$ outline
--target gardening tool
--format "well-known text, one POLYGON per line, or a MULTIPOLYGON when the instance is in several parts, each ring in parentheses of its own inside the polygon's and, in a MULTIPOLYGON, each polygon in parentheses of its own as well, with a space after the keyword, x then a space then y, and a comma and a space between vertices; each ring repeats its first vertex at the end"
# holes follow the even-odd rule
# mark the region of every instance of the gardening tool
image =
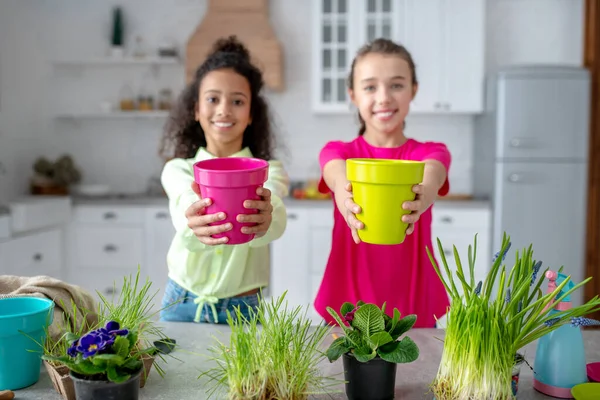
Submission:
POLYGON ((0 391, 0 400, 11 400, 15 397, 13 392, 9 390, 7 391, 0 391))
MULTIPOLYGON (((534 367, 534 378, 533 385, 536 390, 552 397, 572 399, 571 389, 575 386, 587 382, 586 361, 583 337, 580 328, 570 324, 566 324, 543 336, 539 340, 536 353, 534 367)), ((548 293, 553 292, 568 276, 553 271, 549 271, 545 274, 549 281, 548 286, 548 293)), ((570 296, 567 296, 549 312, 549 317, 572 307, 570 296)), ((575 283, 569 280, 556 297, 562 297, 564 293, 574 287, 575 283)))

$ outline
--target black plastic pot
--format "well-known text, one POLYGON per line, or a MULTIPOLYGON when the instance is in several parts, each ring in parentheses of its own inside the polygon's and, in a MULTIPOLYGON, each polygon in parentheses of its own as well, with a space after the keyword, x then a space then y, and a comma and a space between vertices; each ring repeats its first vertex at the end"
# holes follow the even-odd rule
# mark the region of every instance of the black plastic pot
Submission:
POLYGON ((77 400, 139 400, 139 394, 140 378, 142 369, 133 375, 128 381, 121 383, 114 383, 107 380, 92 380, 72 372, 69 373, 73 381, 77 400))
POLYGON ((390 400, 394 399, 397 364, 389 362, 377 357, 365 363, 358 361, 355 357, 348 353, 343 355, 344 376, 347 382, 345 386, 347 396, 349 400, 390 400))

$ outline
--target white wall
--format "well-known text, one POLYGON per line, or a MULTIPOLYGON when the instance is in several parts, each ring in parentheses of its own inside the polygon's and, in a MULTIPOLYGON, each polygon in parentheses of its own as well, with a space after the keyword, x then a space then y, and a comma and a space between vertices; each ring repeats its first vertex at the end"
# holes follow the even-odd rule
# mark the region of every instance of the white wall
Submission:
MULTIPOLYGON (((0 0, 0 162, 7 166, 7 174, 0 173, 0 203, 17 194, 25 192, 33 161, 38 156, 54 157, 69 151, 84 171, 84 181, 110 183, 115 190, 122 192, 143 191, 149 177, 160 172, 161 164, 156 154, 163 121, 92 120, 79 123, 57 121, 51 117, 55 110, 93 110, 101 99, 116 100, 124 78, 135 90, 153 80, 140 69, 57 70, 52 68, 51 60, 102 55, 106 49, 112 7, 116 1, 68 0, 43 1, 37 0, 0 0)), ((356 135, 355 116, 316 116, 310 110, 310 78, 311 46, 306 30, 310 25, 311 7, 309 1, 271 0, 271 18, 275 30, 284 47, 286 91, 268 95, 280 137, 289 151, 283 158, 294 179, 309 178, 318 172, 317 159, 319 150, 327 140, 339 139, 349 140, 356 135)), ((582 0, 488 0, 488 29, 486 63, 489 68, 515 63, 557 63, 582 64, 582 0)), ((183 47, 188 36, 201 20, 206 8, 206 0, 122 0, 128 32, 141 34, 147 44, 155 43, 164 35, 173 36, 183 47)), ((451 190, 457 194, 471 192, 472 139, 473 131, 472 118, 467 116, 413 116, 409 118, 407 134, 418 139, 439 140, 447 143, 454 157, 451 173, 451 190)), ((183 82, 183 68, 165 67, 156 79, 163 85, 180 88, 183 82)))

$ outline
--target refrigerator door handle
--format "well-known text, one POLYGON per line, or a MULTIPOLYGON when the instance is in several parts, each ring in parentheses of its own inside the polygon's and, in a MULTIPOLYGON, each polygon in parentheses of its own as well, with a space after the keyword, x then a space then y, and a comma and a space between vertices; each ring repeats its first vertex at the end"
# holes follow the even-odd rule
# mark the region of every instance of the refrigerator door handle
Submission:
POLYGON ((511 173, 508 177, 508 181, 515 183, 519 183, 522 182, 522 175, 518 173, 511 173))
POLYGON ((521 137, 514 137, 509 140, 509 146, 512 148, 535 148, 536 146, 535 139, 533 138, 521 137))

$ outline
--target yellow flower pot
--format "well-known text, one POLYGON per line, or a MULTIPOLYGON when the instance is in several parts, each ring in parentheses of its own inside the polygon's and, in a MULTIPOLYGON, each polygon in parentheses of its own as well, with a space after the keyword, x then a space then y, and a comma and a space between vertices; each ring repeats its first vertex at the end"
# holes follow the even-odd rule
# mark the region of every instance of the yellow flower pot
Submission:
POLYGON ((381 159, 355 158, 346 160, 347 179, 352 183, 354 202, 361 207, 361 213, 357 214, 357 218, 364 224, 364 228, 357 231, 362 242, 373 244, 390 245, 403 243, 408 225, 402 221, 402 216, 411 212, 402 208, 403 202, 414 200, 415 194, 412 190, 413 185, 422 183, 425 163, 417 161, 381 159))

